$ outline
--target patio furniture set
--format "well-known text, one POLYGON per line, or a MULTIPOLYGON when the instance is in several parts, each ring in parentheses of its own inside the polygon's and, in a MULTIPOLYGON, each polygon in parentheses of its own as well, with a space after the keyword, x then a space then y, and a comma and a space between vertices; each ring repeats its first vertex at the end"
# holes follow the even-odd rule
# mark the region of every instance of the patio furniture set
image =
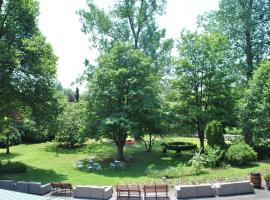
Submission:
MULTIPOLYGON (((88 170, 92 170, 96 172, 102 172, 102 168, 100 163, 94 162, 93 160, 89 160, 86 166, 86 167, 88 170)), ((75 163, 75 168, 79 169, 83 169, 85 167, 84 162, 85 161, 81 160, 75 163)))
MULTIPOLYGON (((54 182, 43 185, 38 182, 29 182, 9 180, 0 180, 0 189, 10 190, 20 192, 33 194, 38 195, 44 195, 50 192, 54 193, 58 193, 72 196, 76 198, 103 199, 111 199, 113 192, 113 188, 110 186, 106 186, 102 187, 98 186, 82 186, 80 185, 73 188, 71 184, 67 183, 58 182, 54 182)), ((250 193, 254 193, 254 185, 249 181, 241 181, 237 182, 219 183, 211 184, 189 185, 183 185, 175 186, 174 189, 175 195, 177 199, 195 198, 222 196, 243 194, 250 193)), ((141 198, 141 194, 144 193, 144 198, 149 197, 156 198, 160 197, 164 198, 168 198, 169 187, 165 184, 156 185, 152 184, 144 185, 141 187, 138 185, 117 185, 116 188, 117 197, 125 197, 129 198, 134 197, 141 198)))
MULTIPOLYGON (((77 169, 84 169, 86 166, 87 170, 91 171, 91 170, 95 172, 102 172, 102 167, 100 163, 94 162, 94 160, 90 159, 90 161, 89 159, 87 163, 85 166, 85 161, 81 160, 75 163, 74 167, 77 169)), ((118 168, 121 169, 125 168, 125 162, 117 160, 112 161, 114 162, 110 162, 109 168, 112 169, 118 168)))

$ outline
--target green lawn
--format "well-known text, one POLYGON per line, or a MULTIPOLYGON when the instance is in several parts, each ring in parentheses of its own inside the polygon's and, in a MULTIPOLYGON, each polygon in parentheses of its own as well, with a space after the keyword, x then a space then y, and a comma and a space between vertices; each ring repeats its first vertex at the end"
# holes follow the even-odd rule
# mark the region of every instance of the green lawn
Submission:
MULTIPOLYGON (((52 143, 47 143, 28 145, 20 145, 11 147, 11 155, 5 155, 5 149, 0 149, 0 159, 5 160, 7 159, 21 161, 27 164, 29 168, 27 172, 23 174, 7 175, 0 178, 10 178, 19 180, 48 182, 55 181, 64 181, 76 184, 114 185, 120 183, 132 183, 161 182, 161 179, 150 178, 145 175, 145 171, 147 167, 152 166, 160 170, 168 168, 170 166, 176 166, 180 163, 186 164, 192 155, 192 152, 183 152, 180 156, 175 154, 175 152, 169 152, 165 157, 161 152, 160 142, 177 141, 187 141, 197 143, 197 139, 189 138, 169 137, 171 138, 164 138, 155 145, 152 153, 146 153, 143 144, 137 144, 125 147, 125 153, 131 160, 123 170, 117 169, 109 169, 109 158, 115 157, 115 147, 112 142, 105 141, 99 143, 90 141, 83 147, 72 150, 65 150, 61 149, 57 151, 52 143), (103 171, 99 173, 75 170, 73 165, 76 161, 90 157, 95 157, 102 165, 103 171)), ((258 171, 263 173, 270 172, 270 161, 258 162, 248 167, 242 168, 235 168, 231 167, 219 168, 214 170, 206 169, 204 174, 197 176, 186 176, 169 180, 170 184, 193 182, 202 182, 223 179, 242 179, 247 178, 250 172, 254 171, 258 171)))

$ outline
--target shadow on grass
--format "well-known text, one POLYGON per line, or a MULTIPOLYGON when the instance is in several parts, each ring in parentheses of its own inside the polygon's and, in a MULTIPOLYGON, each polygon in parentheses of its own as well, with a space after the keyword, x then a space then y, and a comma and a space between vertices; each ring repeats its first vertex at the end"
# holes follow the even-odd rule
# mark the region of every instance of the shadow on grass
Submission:
POLYGON ((234 166, 235 168, 244 169, 253 168, 261 166, 257 163, 252 163, 242 166, 234 166))
POLYGON ((98 161, 102 166, 102 172, 97 173, 92 170, 87 170, 86 167, 80 171, 86 174, 99 174, 102 176, 108 177, 129 178, 135 178, 139 177, 146 176, 146 172, 149 167, 159 170, 164 170, 169 168, 178 166, 180 164, 186 164, 188 160, 192 157, 192 152, 186 152, 180 155, 176 155, 173 153, 169 153, 165 156, 159 151, 155 150, 152 152, 145 152, 144 148, 139 151, 133 151, 129 148, 126 153, 127 156, 132 158, 132 162, 127 162, 125 168, 117 168, 111 169, 109 163, 113 161, 112 158, 109 162, 109 158, 98 161))
POLYGON ((9 160, 17 157, 23 155, 20 153, 12 153, 12 152, 8 154, 4 153, 0 153, 0 161, 5 160, 9 160))
POLYGON ((51 144, 44 147, 44 151, 49 152, 55 153, 58 154, 71 154, 82 153, 86 153, 87 151, 87 145, 77 146, 71 149, 69 148, 57 147, 51 144))
POLYGON ((89 144, 85 144, 81 146, 77 146, 73 148, 57 147, 56 146, 52 144, 48 145, 45 147, 44 148, 45 151, 50 152, 61 154, 67 154, 86 153, 97 153, 102 154, 100 153, 106 154, 109 152, 115 151, 115 148, 113 144, 109 143, 91 143, 89 144))
POLYGON ((28 165, 27 170, 25 173, 9 174, 2 175, 1 178, 6 179, 18 180, 23 181, 30 181, 41 182, 44 184, 51 182, 59 181, 63 181, 67 179, 67 176, 63 174, 59 174, 54 171, 55 170, 50 170, 35 168, 29 166, 28 165))

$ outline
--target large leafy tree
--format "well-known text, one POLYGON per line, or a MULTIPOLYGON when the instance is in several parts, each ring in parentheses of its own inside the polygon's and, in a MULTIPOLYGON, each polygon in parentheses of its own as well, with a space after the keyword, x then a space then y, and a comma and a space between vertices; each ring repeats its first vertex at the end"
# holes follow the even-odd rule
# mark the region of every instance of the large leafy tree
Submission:
POLYGON ((241 122, 243 129, 245 133, 245 140, 250 144, 255 143, 260 138, 265 139, 270 137, 270 106, 270 61, 261 63, 255 72, 252 80, 250 81, 249 86, 245 93, 245 96, 241 105, 241 122))
POLYGON ((111 48, 115 42, 119 41, 133 44, 133 47, 141 49, 146 55, 151 56, 153 63, 153 69, 157 72, 164 72, 166 68, 170 65, 170 61, 169 57, 170 51, 173 45, 173 41, 170 39, 165 39, 165 29, 159 29, 156 21, 156 17, 163 14, 166 6, 166 0, 127 0, 115 1, 111 9, 106 12, 105 10, 99 8, 92 0, 87 0, 89 10, 80 10, 79 13, 83 27, 82 31, 89 35, 89 39, 91 43, 91 46, 96 47, 102 52, 107 48, 111 48))
POLYGON ((90 134, 94 137, 111 139, 115 144, 117 146, 118 158, 122 160, 124 159, 124 154, 123 150, 125 145, 126 139, 128 135, 136 132, 140 134, 143 131, 153 130, 154 128, 142 124, 143 119, 147 119, 152 122, 154 118, 157 127, 160 123, 154 115, 159 112, 160 105, 159 105, 156 92, 157 92, 157 79, 151 69, 152 62, 150 57, 145 56, 140 50, 134 50, 132 46, 119 43, 115 43, 114 47, 98 58, 98 66, 93 71, 92 77, 89 86, 88 106, 87 113, 88 117, 90 134))
POLYGON ((219 10, 210 13, 204 16, 201 21, 206 29, 212 32, 220 32, 227 35, 231 52, 229 59, 240 68, 240 75, 244 76, 246 81, 247 80, 251 79, 254 70, 259 63, 270 55, 270 16, 270 2, 267 0, 221 0, 219 6, 219 10))
POLYGON ((56 57, 53 53, 52 47, 45 41, 45 37, 41 34, 37 26, 38 8, 38 3, 34 0, 1 0, 0 3, 0 120, 2 120, 6 117, 15 119, 11 112, 21 113, 26 112, 38 123, 44 122, 48 125, 47 128, 52 126, 48 124, 53 121, 58 112, 57 103, 57 99, 55 95, 56 57))
POLYGON ((172 81, 172 91, 168 98, 171 102, 172 109, 175 113, 182 130, 194 132, 197 132, 200 142, 200 147, 204 149, 205 128, 206 124, 212 120, 220 120, 224 127, 231 124, 233 121, 233 100, 231 90, 231 80, 229 75, 230 69, 226 62, 226 48, 227 43, 225 38, 219 34, 200 34, 188 32, 183 32, 178 48, 180 56, 176 69, 176 79, 172 81))

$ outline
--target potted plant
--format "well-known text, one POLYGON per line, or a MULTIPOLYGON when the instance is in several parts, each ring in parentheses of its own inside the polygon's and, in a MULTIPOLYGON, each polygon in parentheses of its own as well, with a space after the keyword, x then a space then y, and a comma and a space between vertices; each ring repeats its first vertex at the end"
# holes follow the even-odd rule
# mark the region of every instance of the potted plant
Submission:
POLYGON ((268 190, 270 190, 270 174, 267 174, 264 178, 266 182, 268 190))

